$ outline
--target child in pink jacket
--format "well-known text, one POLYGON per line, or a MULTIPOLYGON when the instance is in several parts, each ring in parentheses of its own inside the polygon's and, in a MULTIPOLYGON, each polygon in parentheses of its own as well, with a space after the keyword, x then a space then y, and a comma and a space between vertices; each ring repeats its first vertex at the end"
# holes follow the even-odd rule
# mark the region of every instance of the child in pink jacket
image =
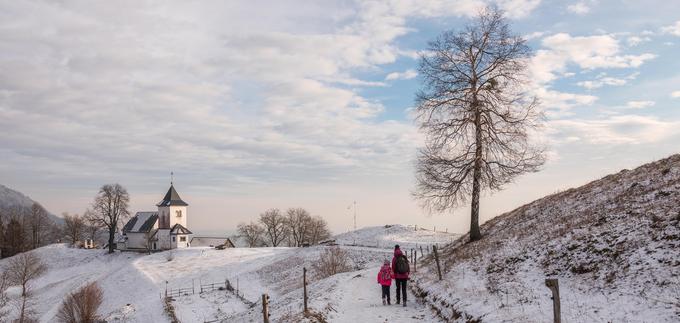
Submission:
POLYGON ((384 263, 379 272, 377 278, 378 283, 382 286, 382 299, 383 305, 390 305, 390 289, 391 283, 393 278, 392 271, 389 260, 385 260, 384 263))

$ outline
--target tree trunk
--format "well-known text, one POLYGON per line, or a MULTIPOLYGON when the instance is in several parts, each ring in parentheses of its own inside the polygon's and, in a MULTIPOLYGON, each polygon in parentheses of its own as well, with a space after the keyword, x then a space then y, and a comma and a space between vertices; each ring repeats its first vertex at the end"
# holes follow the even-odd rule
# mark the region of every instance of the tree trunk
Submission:
POLYGON ((113 226, 109 228, 109 232, 108 249, 109 249, 108 253, 114 253, 114 244, 115 230, 115 226, 113 226))
POLYGON ((470 239, 471 242, 481 239, 481 234, 479 226, 480 188, 482 155, 482 139, 481 118, 481 114, 478 107, 476 107, 475 118, 476 143, 473 179, 473 185, 471 207, 470 239))

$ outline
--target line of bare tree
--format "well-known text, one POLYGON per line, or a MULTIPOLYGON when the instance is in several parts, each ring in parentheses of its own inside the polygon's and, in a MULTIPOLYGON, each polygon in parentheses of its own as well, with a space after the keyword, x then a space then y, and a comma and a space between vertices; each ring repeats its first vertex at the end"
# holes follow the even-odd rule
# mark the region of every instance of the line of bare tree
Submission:
POLYGON ((300 247, 306 244, 313 245, 330 238, 331 234, 326 222, 321 216, 312 216, 308 211, 303 208, 290 208, 284 213, 278 209, 274 208, 266 211, 261 214, 256 222, 252 221, 249 223, 240 223, 237 228, 239 235, 246 243, 250 247, 271 246, 275 247, 284 245, 295 247, 300 247))
POLYGON ((13 208, 0 210, 0 258, 8 257, 58 241, 61 235, 60 228, 55 222, 50 219, 49 214, 40 204, 34 203, 28 208, 17 207, 13 208))

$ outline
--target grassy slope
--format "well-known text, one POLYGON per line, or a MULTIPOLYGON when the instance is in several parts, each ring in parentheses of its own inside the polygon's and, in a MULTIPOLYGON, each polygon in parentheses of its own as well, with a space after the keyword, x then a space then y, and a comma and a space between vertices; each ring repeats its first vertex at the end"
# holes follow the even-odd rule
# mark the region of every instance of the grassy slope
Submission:
POLYGON ((465 243, 468 237, 463 237, 443 250, 444 283, 435 281, 435 267, 430 258, 424 259, 429 265, 418 274, 417 286, 447 319, 457 318, 461 320, 546 322, 552 318, 550 294, 543 281, 547 276, 560 278, 563 320, 573 322, 641 321, 656 322, 678 321, 680 311, 680 154, 674 156, 630 170, 625 170, 580 187, 548 196, 497 217, 481 226, 485 238, 475 243, 465 243))

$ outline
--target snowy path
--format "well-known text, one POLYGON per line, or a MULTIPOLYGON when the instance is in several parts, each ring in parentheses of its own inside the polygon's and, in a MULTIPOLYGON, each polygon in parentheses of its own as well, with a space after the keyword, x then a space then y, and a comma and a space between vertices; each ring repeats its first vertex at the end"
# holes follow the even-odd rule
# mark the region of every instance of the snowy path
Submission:
POLYGON ((329 321, 332 322, 440 322, 429 309, 421 303, 417 302, 415 297, 409 290, 407 308, 396 304, 395 285, 391 285, 391 291, 392 305, 388 306, 382 305, 380 287, 375 280, 380 267, 376 267, 356 272, 357 273, 350 280, 345 282, 339 286, 339 290, 332 293, 343 297, 339 300, 337 312, 329 321))

